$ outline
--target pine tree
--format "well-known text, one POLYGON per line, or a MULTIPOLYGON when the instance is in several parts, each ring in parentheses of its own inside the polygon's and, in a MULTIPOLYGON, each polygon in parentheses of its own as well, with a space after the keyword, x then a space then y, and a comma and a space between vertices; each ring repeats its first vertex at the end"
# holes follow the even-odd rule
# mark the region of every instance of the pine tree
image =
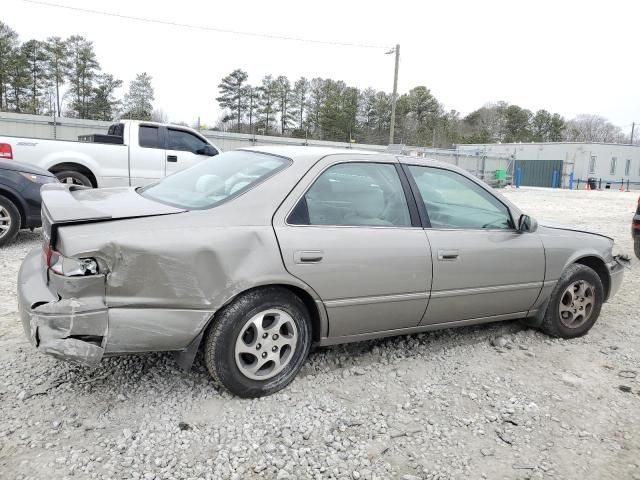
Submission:
POLYGON ((123 82, 110 74, 102 74, 97 79, 96 85, 94 89, 90 104, 89 115, 91 119, 108 121, 112 120, 116 117, 120 103, 115 97, 115 91, 122 86, 123 82))
POLYGON ((276 84, 271 75, 266 75, 262 80, 261 86, 259 88, 259 106, 258 111, 260 115, 260 122, 263 126, 265 134, 269 133, 271 121, 274 120, 276 110, 275 109, 275 105, 277 93, 276 88, 276 84))
POLYGON ((9 108, 18 113, 24 113, 28 112, 30 78, 30 74, 24 52, 18 47, 9 58, 8 84, 9 88, 9 93, 7 97, 9 108))
POLYGON ((67 43, 59 37, 51 37, 46 40, 45 48, 46 50, 46 56, 47 74, 54 90, 55 100, 55 110, 57 115, 60 116, 62 111, 62 99, 61 88, 69 77, 71 65, 67 43))
POLYGON ((145 72, 137 74, 135 80, 130 82, 129 91, 124 97, 125 111, 124 116, 127 118, 141 120, 150 120, 153 110, 154 90, 151 83, 152 78, 148 73, 145 72))
POLYGON ((257 88, 250 85, 244 86, 244 95, 246 99, 246 109, 248 117, 249 128, 249 132, 253 134, 253 126, 255 122, 256 111, 258 107, 259 95, 259 91, 257 88))
POLYGON ((79 118, 88 118, 89 114, 89 101, 94 89, 94 82, 99 72, 100 67, 95 54, 92 43, 81 36, 73 35, 66 41, 71 63, 70 77, 72 100, 70 111, 71 114, 79 118))
POLYGON ((246 88, 245 83, 248 77, 247 73, 240 69, 236 69, 230 74, 223 78, 218 87, 220 91, 220 96, 216 98, 221 108, 233 111, 236 119, 236 125, 237 131, 240 131, 240 127, 243 111, 247 108, 246 101, 246 88))
POLYGON ((307 113, 307 107, 309 91, 309 83, 305 77, 302 77, 296 81, 293 88, 291 105, 292 109, 292 113, 297 123, 297 128, 301 130, 305 129, 305 113, 307 113))
POLYGON ((321 78, 315 78, 311 80, 309 88, 309 96, 310 96, 308 108, 308 117, 313 128, 313 133, 316 138, 322 138, 322 127, 321 114, 323 105, 325 101, 325 90, 324 88, 325 80, 321 78))
POLYGON ((9 80, 18 44, 18 34, 2 22, 0 22, 0 110, 9 110, 9 96, 10 84, 9 80))
POLYGON ((284 135, 292 119, 291 106, 291 97, 292 91, 290 82, 286 76, 279 76, 275 81, 275 92, 276 96, 275 100, 275 104, 280 116, 280 132, 284 135))
POLYGON ((21 45, 21 51, 29 73, 30 79, 29 86, 30 94, 29 109, 30 113, 37 115, 42 113, 46 100, 44 98, 49 86, 49 78, 47 74, 46 55, 45 44, 37 40, 31 40, 21 45))

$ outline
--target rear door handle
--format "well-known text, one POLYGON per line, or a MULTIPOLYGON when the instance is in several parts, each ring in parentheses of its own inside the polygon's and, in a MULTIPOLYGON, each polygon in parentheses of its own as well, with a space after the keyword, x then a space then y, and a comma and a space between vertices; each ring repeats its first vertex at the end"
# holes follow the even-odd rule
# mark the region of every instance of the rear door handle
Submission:
POLYGON ((167 161, 170 162, 177 162, 178 160, 177 155, 168 155, 167 157, 167 161))
POLYGON ((312 250, 314 251, 308 250, 310 251, 298 251, 294 252, 294 262, 301 264, 320 263, 323 258, 323 251, 317 250, 312 250))
POLYGON ((438 260, 441 261, 452 261, 456 260, 459 256, 459 251, 457 250, 438 250, 438 260))

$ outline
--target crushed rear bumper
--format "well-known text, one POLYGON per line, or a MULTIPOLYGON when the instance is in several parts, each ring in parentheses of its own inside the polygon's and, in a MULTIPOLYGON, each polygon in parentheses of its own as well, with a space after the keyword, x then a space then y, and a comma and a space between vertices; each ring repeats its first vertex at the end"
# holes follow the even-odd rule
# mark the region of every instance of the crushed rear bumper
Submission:
POLYGON ((69 298, 61 298, 50 291, 47 285, 47 270, 43 268, 40 249, 35 249, 27 255, 20 269, 18 279, 18 290, 19 310, 25 334, 33 346, 40 351, 61 359, 85 365, 95 365, 101 360, 105 350, 108 332, 108 311, 104 301, 104 276, 100 275, 69 279, 52 274, 49 281, 54 284, 54 291, 63 292, 69 298))

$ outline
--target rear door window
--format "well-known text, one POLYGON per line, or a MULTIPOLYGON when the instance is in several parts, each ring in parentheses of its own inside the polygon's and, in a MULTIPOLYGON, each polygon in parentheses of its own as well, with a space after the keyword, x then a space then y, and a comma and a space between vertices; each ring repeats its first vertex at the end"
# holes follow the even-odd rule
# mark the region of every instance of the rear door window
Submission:
POLYGON ((289 217, 288 222, 293 225, 298 224, 337 226, 369 226, 406 227, 411 226, 410 214, 400 179, 394 165, 378 163, 362 163, 355 162, 333 165, 323 172, 309 189, 289 217))
POLYGON ((160 128, 155 126, 145 126, 141 125, 139 128, 139 146, 146 148, 155 148, 159 149, 164 147, 161 144, 160 128))

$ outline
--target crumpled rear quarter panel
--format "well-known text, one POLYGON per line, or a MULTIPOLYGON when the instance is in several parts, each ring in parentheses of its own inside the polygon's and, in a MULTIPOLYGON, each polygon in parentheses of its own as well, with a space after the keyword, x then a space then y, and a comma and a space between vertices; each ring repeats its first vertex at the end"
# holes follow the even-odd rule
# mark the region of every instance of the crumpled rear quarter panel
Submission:
POLYGON ((269 225, 227 227, 211 223, 212 211, 198 211, 175 215, 143 218, 65 227, 59 231, 61 245, 67 255, 97 257, 105 272, 105 302, 109 310, 109 329, 106 352, 111 353, 183 349, 202 331, 217 310, 240 292, 259 285, 275 283, 279 280, 289 284, 299 282, 284 269, 273 228, 269 225))

